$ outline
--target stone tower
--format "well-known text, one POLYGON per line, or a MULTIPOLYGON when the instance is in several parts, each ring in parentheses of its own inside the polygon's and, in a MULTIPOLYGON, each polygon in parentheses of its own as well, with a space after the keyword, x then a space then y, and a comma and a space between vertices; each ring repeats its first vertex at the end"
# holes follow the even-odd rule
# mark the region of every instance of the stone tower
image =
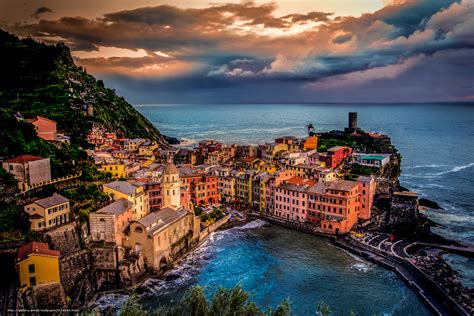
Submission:
POLYGON ((349 112, 349 117, 348 126, 350 130, 355 131, 357 128, 357 112, 349 112))
POLYGON ((352 133, 356 132, 357 128, 357 112, 349 112, 348 127, 344 129, 346 133, 352 133))
POLYGON ((180 202, 181 194, 180 189, 181 183, 178 168, 174 164, 170 156, 167 161, 164 168, 163 175, 163 183, 162 187, 163 197, 163 208, 169 207, 177 210, 180 206, 180 202))

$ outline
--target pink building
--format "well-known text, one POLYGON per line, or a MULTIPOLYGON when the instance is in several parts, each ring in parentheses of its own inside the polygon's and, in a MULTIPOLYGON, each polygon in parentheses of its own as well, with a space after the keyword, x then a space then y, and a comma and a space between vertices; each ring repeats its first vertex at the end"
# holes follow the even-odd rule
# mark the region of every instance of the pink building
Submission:
POLYGON ((128 225, 132 218, 133 203, 123 198, 121 198, 102 208, 95 212, 90 214, 89 218, 91 238, 94 241, 104 241, 109 243, 113 243, 118 246, 122 246, 123 232, 124 228, 128 225))
POLYGON ((308 199, 307 190, 316 183, 314 180, 306 179, 299 177, 294 177, 275 188, 275 215, 282 218, 301 222, 305 222, 307 217, 308 199))
POLYGON ((38 137, 42 138, 45 140, 56 140, 57 129, 56 127, 57 123, 54 121, 40 116, 36 116, 36 117, 29 119, 27 119, 27 121, 34 125, 36 132, 37 130, 38 137))
POLYGON ((357 180, 359 193, 360 195, 360 199, 359 218, 364 220, 368 219, 372 216, 371 211, 373 203, 373 200, 376 189, 376 180, 372 177, 359 176, 357 180))
POLYGON ((275 209, 275 190, 282 182, 286 181, 295 176, 295 171, 286 169, 277 172, 270 178, 267 181, 265 189, 266 191, 265 197, 266 201, 266 212, 276 216, 275 209))

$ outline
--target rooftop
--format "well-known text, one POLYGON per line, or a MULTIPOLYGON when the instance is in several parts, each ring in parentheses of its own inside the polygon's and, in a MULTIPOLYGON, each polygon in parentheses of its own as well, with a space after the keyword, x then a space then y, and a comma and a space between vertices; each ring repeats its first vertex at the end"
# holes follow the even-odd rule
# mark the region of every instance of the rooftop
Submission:
POLYGON ((334 180, 336 181, 331 181, 326 183, 326 189, 333 190, 342 191, 346 191, 346 192, 350 191, 355 187, 357 186, 357 182, 353 181, 345 180, 334 180))
POLYGON ((23 163, 31 161, 35 161, 45 159, 43 158, 38 156, 28 155, 21 155, 5 161, 3 162, 10 163, 23 163))
POLYGON ((60 252, 56 250, 53 250, 49 249, 49 247, 47 243, 35 242, 31 242, 19 248, 18 251, 17 258, 18 262, 21 262, 25 260, 32 254, 38 254, 42 255, 58 257, 60 256, 60 252))
POLYGON ((128 195, 135 193, 136 188, 137 187, 132 184, 126 181, 116 181, 105 184, 104 185, 104 186, 117 191, 124 193, 128 195))
POLYGON ((133 204, 129 201, 123 198, 120 199, 98 210, 96 213, 102 214, 106 214, 119 215, 124 212, 133 207, 133 204))
POLYGON ((344 146, 335 146, 331 148, 326 151, 331 152, 337 151, 343 149, 347 149, 350 147, 344 146))
POLYGON ((39 205, 45 208, 49 208, 50 207, 68 202, 69 200, 65 197, 61 195, 57 194, 54 195, 43 199, 40 199, 32 202, 39 205))
POLYGON ((359 176, 357 179, 358 182, 366 183, 370 183, 373 179, 373 177, 367 176, 359 176))
POLYGON ((43 120, 48 121, 52 123, 55 123, 56 125, 56 122, 50 119, 45 118, 40 116, 35 116, 37 117, 25 119, 29 122, 32 123, 39 120, 43 120))
POLYGON ((139 220, 138 222, 144 226, 145 226, 148 233, 155 234, 160 231, 165 227, 183 217, 187 214, 187 210, 183 208, 176 210, 169 208, 163 208, 163 209, 151 213, 139 220))

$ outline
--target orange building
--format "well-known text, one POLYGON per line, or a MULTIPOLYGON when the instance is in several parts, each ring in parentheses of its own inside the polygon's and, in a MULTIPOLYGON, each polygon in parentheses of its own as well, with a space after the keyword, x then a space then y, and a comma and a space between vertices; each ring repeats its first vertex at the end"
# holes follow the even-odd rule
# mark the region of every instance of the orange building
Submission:
POLYGON ((322 231, 331 234, 344 234, 349 232, 357 221, 360 209, 360 198, 358 182, 354 181, 340 180, 336 180, 325 183, 319 183, 308 190, 308 210, 307 221, 315 223, 319 223, 322 231))
POLYGON ((308 150, 317 149, 318 145, 318 137, 316 136, 311 136, 307 137, 305 142, 304 145, 304 150, 308 150))
POLYGON ((56 140, 57 133, 57 129, 56 127, 57 123, 54 121, 40 116, 36 116, 36 117, 29 119, 27 119, 27 121, 34 125, 36 132, 37 130, 38 137, 42 138, 45 140, 56 140))
POLYGON ((214 204, 219 203, 220 197, 218 187, 218 177, 213 175, 205 175, 199 172, 195 172, 195 171, 188 168, 180 168, 180 177, 182 182, 188 189, 187 195, 188 194, 190 195, 187 197, 192 202, 196 204, 204 203, 205 204, 214 204))

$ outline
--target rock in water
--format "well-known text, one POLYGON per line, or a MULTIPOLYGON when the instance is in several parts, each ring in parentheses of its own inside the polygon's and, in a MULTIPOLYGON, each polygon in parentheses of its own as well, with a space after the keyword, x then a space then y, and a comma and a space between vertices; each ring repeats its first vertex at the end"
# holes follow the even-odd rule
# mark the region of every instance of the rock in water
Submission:
POLYGON ((427 207, 431 209, 435 209, 439 210, 443 208, 436 202, 432 201, 428 199, 422 198, 420 198, 419 201, 419 205, 422 206, 427 207))

